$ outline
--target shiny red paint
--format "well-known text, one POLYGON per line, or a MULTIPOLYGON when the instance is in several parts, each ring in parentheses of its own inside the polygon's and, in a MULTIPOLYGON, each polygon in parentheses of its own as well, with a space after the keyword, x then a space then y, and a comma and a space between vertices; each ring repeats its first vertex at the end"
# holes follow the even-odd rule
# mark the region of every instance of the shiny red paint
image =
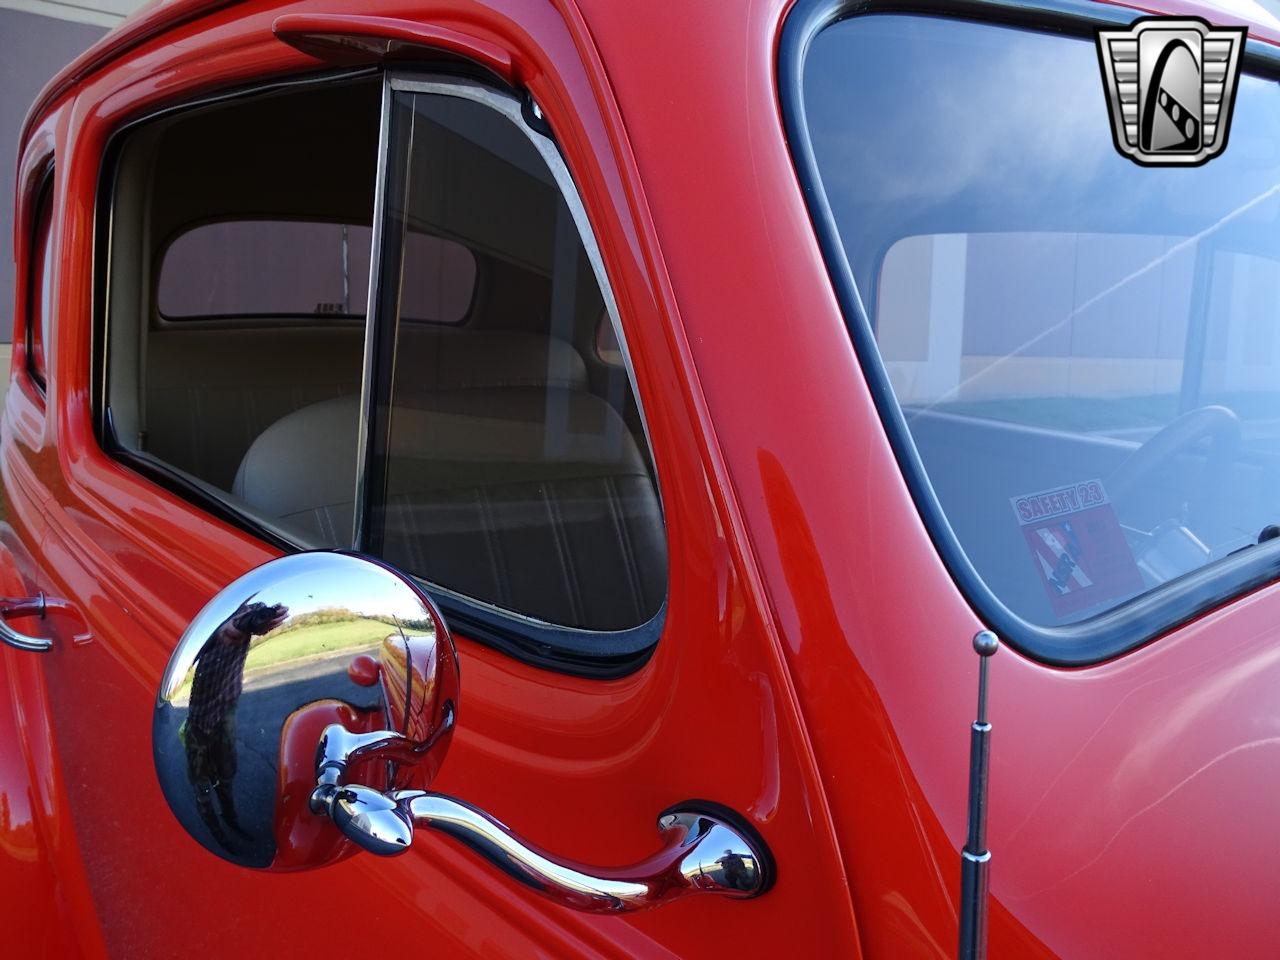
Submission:
MULTIPOLYGON (((777 106, 774 65, 786 0, 747 5, 689 4, 662 16, 603 0, 473 0, 278 3, 177 0, 147 9, 58 76, 30 115, 18 175, 18 276, 24 276, 34 184, 54 160, 57 319, 46 398, 26 376, 21 289, 0 466, 9 507, 0 595, 42 589, 75 605, 93 637, 52 621, 57 647, 47 656, 0 653, 9 701, 0 710, 0 858, 0 917, 20 916, 35 956, 302 955, 374 933, 381 951, 481 957, 946 956, 953 954, 975 660, 968 640, 980 625, 943 567, 910 499, 849 342, 788 154, 777 106), (585 862, 625 863, 651 853, 656 812, 686 797, 707 796, 742 811, 763 833, 780 865, 776 889, 749 904, 697 898, 627 917, 584 916, 545 903, 438 836, 391 862, 362 855, 316 872, 267 876, 236 869, 200 849, 169 815, 151 769, 150 709, 168 653, 192 616, 223 584, 273 556, 269 548, 129 472, 97 447, 90 414, 95 193, 108 136, 136 116, 216 90, 323 66, 271 32, 336 33, 358 14, 365 32, 390 19, 400 37, 462 53, 488 50, 542 105, 575 176, 620 304, 662 484, 673 561, 665 629, 652 660, 632 676, 604 683, 540 671, 459 636, 466 709, 437 785, 489 810, 541 846, 585 862)), ((1276 745, 1280 721, 1280 588, 1268 587, 1111 664, 1055 670, 1003 651, 992 664, 992 956, 1271 956, 1280 937, 1276 745)))
POLYGON ((386 17, 333 14, 286 14, 275 20, 271 28, 277 37, 304 52, 329 62, 354 64, 388 61, 410 64, 416 59, 443 53, 455 54, 461 59, 484 66, 509 83, 519 83, 511 58, 503 47, 474 39, 467 34, 441 27, 386 17))
MULTIPOLYGON (((310 815, 310 797, 315 788, 316 746, 328 724, 339 723, 353 733, 374 731, 383 726, 368 716, 368 711, 358 711, 345 704, 323 700, 307 706, 286 718, 281 735, 279 797, 274 826, 277 854, 272 864, 272 870, 307 869, 321 863, 337 862, 358 852, 343 836, 322 819, 310 815)), ((378 781, 361 780, 365 783, 378 781)))
MULTIPOLYGON (((40 665, 30 656, 6 647, 0 650, 0 759, 0 900, 12 950, 31 958, 105 957, 92 900, 89 894, 48 719, 47 697, 40 665)), ((0 523, 0 589, 16 593, 34 591, 34 565, 12 525, 0 523)), ((31 617, 15 617, 11 623, 19 630, 39 631, 41 622, 31 617)))
MULTIPOLYGON (((968 640, 980 625, 944 569, 908 494, 849 341, 786 149, 772 75, 781 3, 736 10, 702 4, 683 12, 680 32, 600 3, 590 5, 591 23, 646 182, 681 189, 651 189, 648 198, 712 420, 772 603, 844 852, 864 951, 870 956, 954 956, 959 873, 957 855, 964 839, 967 756, 960 739, 972 719, 977 663, 968 640), (645 70, 658 47, 680 71, 645 70), (731 72, 705 40, 736 57, 731 72), (782 384, 761 403, 761 384, 782 384)), ((1078 670, 1051 669, 1004 650, 992 662, 992 956, 1274 956, 1280 925, 1271 904, 1280 892, 1280 820, 1262 809, 1276 790, 1279 714, 1273 691, 1280 591, 1271 586, 1114 663, 1078 670)))
POLYGON ((20 348, 14 361, 13 406, 6 417, 5 469, 32 490, 34 503, 11 497, 12 511, 48 527, 34 547, 45 591, 72 601, 92 621, 93 641, 75 646, 59 635, 57 649, 38 663, 50 686, 50 731, 61 751, 66 793, 107 949, 117 956, 170 956, 174 951, 295 955, 332 949, 334 912, 388 942, 459 956, 658 956, 721 951, 728 942, 767 943, 781 936, 802 954, 858 953, 851 906, 811 753, 743 540, 725 533, 731 522, 725 479, 713 469, 687 355, 673 348, 674 308, 655 269, 656 245, 641 214, 639 183, 589 35, 575 11, 531 2, 493 8, 460 2, 427 19, 413 4, 381 6, 379 16, 429 22, 505 50, 555 128, 596 228, 627 323, 666 494, 672 554, 684 558, 670 586, 667 635, 646 667, 623 680, 601 683, 542 672, 459 637, 467 706, 438 787, 484 807, 541 846, 587 863, 628 863, 653 853, 656 814, 674 802, 703 795, 735 807, 794 858, 790 876, 756 904, 690 903, 625 918, 587 916, 550 906, 442 838, 422 838, 411 853, 388 862, 360 856, 317 872, 276 876, 245 872, 211 858, 170 817, 151 770, 149 715, 163 664, 186 623, 219 587, 272 555, 267 547, 202 514, 105 457, 92 436, 89 397, 94 196, 107 137, 121 124, 157 107, 237 84, 323 66, 274 37, 270 28, 281 12, 330 12, 324 4, 222 8, 113 56, 96 72, 74 67, 78 79, 35 124, 55 153, 58 321, 46 407, 26 382, 20 348), (793 930, 790 919, 816 909, 825 921, 793 930))

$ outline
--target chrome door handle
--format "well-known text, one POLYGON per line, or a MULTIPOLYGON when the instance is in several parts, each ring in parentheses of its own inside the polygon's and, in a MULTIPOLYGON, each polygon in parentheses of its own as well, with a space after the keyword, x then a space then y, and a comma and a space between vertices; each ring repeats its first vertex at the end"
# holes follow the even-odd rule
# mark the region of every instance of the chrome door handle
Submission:
POLYGON ((52 648, 54 642, 50 639, 31 636, 18 631, 7 623, 7 617, 37 616, 44 618, 49 608, 66 606, 62 601, 48 601, 41 591, 35 597, 19 598, 0 598, 0 642, 21 650, 33 652, 46 652, 52 648))
POLYGON ((712 804, 690 801, 661 813, 657 825, 666 842, 656 854, 638 863, 621 868, 596 868, 551 855, 528 843, 495 818, 471 805, 441 793, 418 790, 379 791, 364 785, 343 783, 348 761, 398 753, 392 745, 409 746, 400 735, 387 731, 353 735, 337 723, 326 728, 319 751, 317 786, 310 799, 312 812, 328 815, 345 835, 365 850, 384 856, 400 854, 410 847, 417 825, 449 835, 513 878, 562 905, 589 912, 612 913, 646 909, 692 893, 713 893, 741 900, 759 896, 772 885, 774 868, 762 839, 731 812, 712 804))

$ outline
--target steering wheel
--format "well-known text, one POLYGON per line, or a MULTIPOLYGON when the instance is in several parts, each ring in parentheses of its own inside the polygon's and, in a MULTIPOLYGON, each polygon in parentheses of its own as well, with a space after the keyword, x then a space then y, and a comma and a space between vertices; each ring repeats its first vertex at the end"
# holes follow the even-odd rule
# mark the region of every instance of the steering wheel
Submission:
POLYGON ((1157 475, 1171 467, 1178 458, 1191 452, 1201 441, 1208 440, 1209 444, 1203 468, 1188 492, 1186 521, 1189 527, 1204 531, 1217 525, 1222 516, 1226 499, 1220 483, 1238 452, 1241 434, 1240 421, 1233 411, 1224 406, 1208 405, 1190 411, 1177 417, 1145 442, 1116 468, 1105 483, 1113 501, 1123 501, 1143 494, 1157 475))

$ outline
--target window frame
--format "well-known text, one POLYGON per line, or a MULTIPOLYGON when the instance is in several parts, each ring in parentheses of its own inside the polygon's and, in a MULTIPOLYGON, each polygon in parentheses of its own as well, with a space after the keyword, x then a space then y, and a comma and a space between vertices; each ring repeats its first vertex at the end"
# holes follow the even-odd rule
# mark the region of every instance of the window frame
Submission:
POLYGON ((118 440, 108 400, 110 383, 110 320, 112 249, 118 176, 124 148, 137 129, 168 118, 232 102, 310 87, 357 82, 377 77, 382 71, 372 66, 258 80, 219 92, 175 101, 138 114, 111 131, 104 146, 95 193, 93 252, 93 309, 91 333, 90 412, 95 438, 105 454, 130 470, 222 522, 260 540, 283 553, 309 549, 289 540, 284 531, 244 512, 229 494, 147 453, 127 447, 118 440))
MULTIPOLYGON (((1061 34, 1093 42, 1096 30, 1128 26, 1138 14, 1126 8, 1064 0, 799 0, 784 22, 778 56, 778 92, 786 138, 830 279, 879 415, 908 488, 929 535, 961 593, 980 617, 1018 652, 1046 664, 1071 667, 1092 665, 1136 649, 1205 613, 1280 578, 1280 538, 1239 551, 1161 585, 1092 618, 1061 626, 1038 625, 1014 613, 984 582, 959 541, 932 486, 878 351, 875 334, 842 244, 834 214, 826 195, 806 123, 803 84, 808 46, 823 29, 839 21, 885 13, 920 16, 1061 34)), ((1280 76, 1280 52, 1250 38, 1242 55, 1242 71, 1274 79, 1280 76)))
MULTIPOLYGON (((376 553, 371 516, 374 489, 385 488, 386 457, 380 456, 391 422, 384 412, 391 399, 395 328, 383 315, 383 280, 386 269, 387 192, 394 171, 390 167, 393 102, 396 93, 451 96, 480 104, 501 114, 523 134, 542 158, 570 212, 620 344, 629 384, 637 407, 665 528, 661 483, 653 459, 648 425, 619 317, 617 303, 586 211, 571 175, 550 132, 530 98, 486 82, 424 71, 388 70, 384 76, 382 119, 373 220, 374 224, 358 436, 354 549, 376 553)), ((617 677, 640 667, 653 651, 665 622, 666 596, 653 616, 642 624, 622 631, 596 631, 553 625, 454 591, 419 577, 450 622, 461 625, 466 634, 530 662, 585 676, 617 677)), ((670 558, 665 574, 669 586, 670 558)))
MULTIPOLYGON (((228 494, 149 454, 124 447, 116 438, 109 406, 109 295, 113 210, 117 177, 124 145, 137 127, 177 114, 305 86, 352 82, 379 76, 382 87, 368 297, 365 316, 334 320, 363 324, 365 330, 354 499, 356 526, 350 552, 361 553, 369 525, 369 472, 376 447, 369 441, 380 422, 373 411, 379 395, 390 395, 390 351, 377 347, 394 342, 394 324, 378 308, 383 260, 391 109, 394 91, 440 94, 476 101, 502 114, 523 133, 546 163, 577 228, 619 342, 647 448, 666 539, 665 502, 643 406, 614 295, 595 234, 574 181, 549 127, 528 93, 511 88, 482 69, 444 61, 411 70, 372 67, 256 82, 233 90, 172 104, 128 121, 109 136, 99 174, 95 218, 92 416, 98 443, 108 456, 214 517, 286 553, 315 549, 271 524, 244 511, 228 494)), ((670 561, 668 557, 664 598, 655 614, 643 624, 621 631, 597 631, 561 626, 528 617, 416 577, 459 633, 533 666, 591 679, 615 679, 633 673, 649 660, 663 631, 669 597, 670 561)), ((169 325, 220 326, 234 320, 202 318, 165 322, 169 325)), ((465 320, 456 326, 465 325, 479 296, 475 291, 465 320)), ((484 263, 477 261, 476 285, 481 282, 484 263)))
MULTIPOLYGON (((51 257, 46 257, 45 248, 51 246, 50 253, 57 255, 56 246, 52 246, 54 231, 53 197, 54 193, 54 165, 50 161, 35 178, 35 186, 30 195, 32 199, 30 219, 26 233, 28 246, 26 275, 22 281, 26 284, 23 315, 23 338, 24 372, 41 397, 46 396, 47 388, 49 349, 43 319, 35 316, 37 268, 39 268, 42 282, 50 267, 51 257), (37 324, 40 328, 42 371, 36 369, 35 340, 37 324), (39 243, 42 217, 48 212, 48 241, 44 244, 39 243)), ((41 294, 40 301, 42 310, 48 310, 49 306, 41 294)), ((48 332, 52 333, 52 322, 48 332)))

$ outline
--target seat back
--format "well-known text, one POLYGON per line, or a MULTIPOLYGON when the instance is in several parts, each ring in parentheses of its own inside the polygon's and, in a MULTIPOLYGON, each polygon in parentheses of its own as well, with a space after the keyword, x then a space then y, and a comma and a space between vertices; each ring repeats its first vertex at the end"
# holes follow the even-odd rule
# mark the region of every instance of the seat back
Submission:
MULTIPOLYGON (((174 324, 148 337, 144 450, 162 460, 221 489, 230 491, 238 468, 253 442, 272 424, 288 414, 327 399, 359 393, 362 373, 364 327, 337 323, 326 327, 208 327, 184 329, 174 324)), ((546 385, 585 388, 586 372, 581 356, 568 343, 520 331, 473 332, 436 325, 405 323, 400 333, 413 356, 431 358, 419 372, 414 388, 427 391, 546 385)))
POLYGON ((167 329, 150 332, 147 344, 143 449, 154 456, 221 489, 230 490, 238 466, 254 440, 274 422, 292 412, 326 399, 360 392, 363 328, 336 324, 332 328, 290 327, 167 329))
MULTIPOLYGON (((397 395, 392 417, 386 502, 376 521, 384 531, 382 555, 389 561, 440 586, 521 614, 563 626, 622 630, 656 614, 665 593, 666 547, 660 506, 647 461, 621 417, 608 403, 582 389, 582 379, 553 372, 575 368, 570 357, 548 364, 567 344, 543 343, 522 370, 515 351, 485 372, 442 369, 422 381, 444 389, 413 387, 411 396, 397 395)), ((249 448, 235 480, 235 493, 252 507, 307 542, 319 546, 349 543, 356 471, 355 442, 359 412, 359 398, 348 396, 310 405, 273 423, 249 448)))

